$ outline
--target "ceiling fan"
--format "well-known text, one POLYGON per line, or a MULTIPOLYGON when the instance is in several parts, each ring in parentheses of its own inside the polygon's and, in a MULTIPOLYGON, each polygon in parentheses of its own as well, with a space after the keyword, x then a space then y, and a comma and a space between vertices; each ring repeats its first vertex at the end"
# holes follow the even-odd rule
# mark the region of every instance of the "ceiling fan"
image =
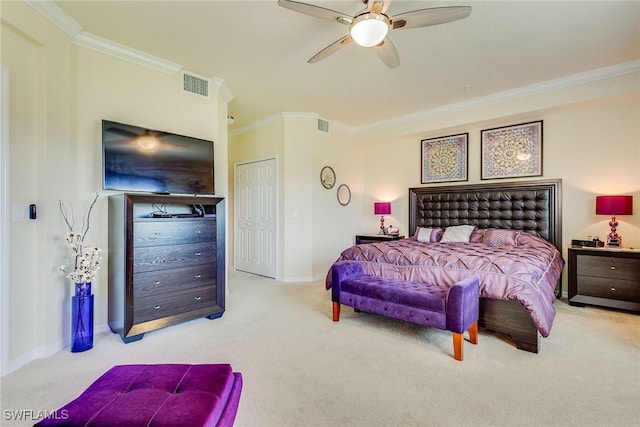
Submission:
POLYGON ((441 24, 463 19, 469 16, 471 12, 471 6, 452 6, 421 9, 402 13, 390 17, 386 12, 392 0, 361 0, 368 7, 354 16, 318 6, 291 0, 278 0, 279 5, 288 9, 315 17, 334 21, 349 26, 349 33, 328 46, 309 59, 307 63, 315 63, 327 57, 353 41, 364 47, 374 47, 379 57, 389 68, 396 68, 400 63, 398 52, 392 42, 387 36, 389 30, 394 30, 423 27, 441 24))

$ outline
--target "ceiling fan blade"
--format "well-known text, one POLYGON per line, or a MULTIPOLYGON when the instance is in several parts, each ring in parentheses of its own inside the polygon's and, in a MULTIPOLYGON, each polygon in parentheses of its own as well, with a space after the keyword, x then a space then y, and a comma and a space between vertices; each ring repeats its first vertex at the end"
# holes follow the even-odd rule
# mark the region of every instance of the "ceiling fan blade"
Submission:
POLYGON ((450 7, 445 7, 431 8, 416 10, 399 14, 392 17, 392 23, 393 29, 402 29, 423 27, 441 24, 463 19, 469 16, 472 8, 469 6, 452 6, 450 7))
POLYGON ((387 36, 383 41, 383 42, 375 47, 375 51, 379 57, 388 67, 392 69, 396 67, 400 64, 399 56, 397 50, 391 41, 387 36))
POLYGON ((329 56, 337 51, 342 47, 347 44, 351 43, 352 39, 350 35, 347 35, 334 42, 319 52, 310 59, 309 58, 308 63, 315 63, 329 56))
POLYGON ((318 6, 290 0, 278 0, 278 5, 297 12, 323 19, 334 20, 347 25, 352 22, 353 18, 349 15, 336 11, 318 6))

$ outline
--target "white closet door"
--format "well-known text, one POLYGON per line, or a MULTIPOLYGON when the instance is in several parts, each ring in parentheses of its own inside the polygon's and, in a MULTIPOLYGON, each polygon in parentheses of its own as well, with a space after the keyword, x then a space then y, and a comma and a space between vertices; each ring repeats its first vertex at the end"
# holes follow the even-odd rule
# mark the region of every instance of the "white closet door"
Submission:
POLYGON ((266 160, 236 165, 235 182, 235 193, 236 207, 235 211, 236 237, 236 269, 238 270, 273 278, 276 278, 277 229, 277 172, 275 159, 266 160))

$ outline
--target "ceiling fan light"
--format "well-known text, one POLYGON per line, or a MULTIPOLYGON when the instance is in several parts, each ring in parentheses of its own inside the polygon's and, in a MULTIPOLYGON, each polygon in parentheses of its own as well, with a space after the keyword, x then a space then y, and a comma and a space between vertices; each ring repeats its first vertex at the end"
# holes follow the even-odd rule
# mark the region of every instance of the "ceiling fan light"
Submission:
POLYGON ((364 47, 370 47, 375 46, 382 42, 386 36, 389 30, 390 22, 387 16, 382 14, 377 15, 366 13, 355 18, 350 27, 350 34, 353 40, 358 44, 364 47))

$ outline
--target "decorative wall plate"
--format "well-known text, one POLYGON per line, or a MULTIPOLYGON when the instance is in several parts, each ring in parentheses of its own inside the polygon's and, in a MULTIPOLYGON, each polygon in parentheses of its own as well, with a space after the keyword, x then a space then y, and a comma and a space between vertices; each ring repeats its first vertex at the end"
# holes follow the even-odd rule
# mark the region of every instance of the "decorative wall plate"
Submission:
POLYGON ((349 204, 351 197, 351 192, 349 187, 345 184, 342 184, 338 187, 337 192, 337 198, 340 205, 345 206, 349 204))
POLYGON ((320 175, 321 182, 324 188, 329 189, 333 188, 335 184, 336 178, 336 176, 334 171, 330 166, 326 166, 322 168, 320 175))

